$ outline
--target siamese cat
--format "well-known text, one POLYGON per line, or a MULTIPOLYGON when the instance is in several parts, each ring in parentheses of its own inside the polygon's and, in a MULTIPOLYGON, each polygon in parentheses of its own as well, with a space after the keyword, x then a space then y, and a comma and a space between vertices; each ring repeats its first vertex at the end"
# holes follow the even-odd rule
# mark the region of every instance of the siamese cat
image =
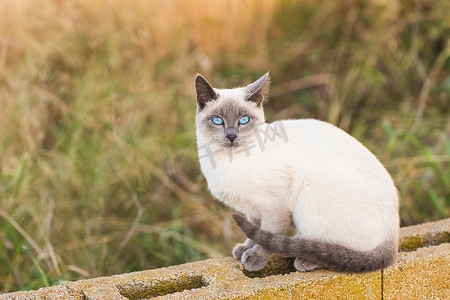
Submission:
POLYGON ((264 120, 263 103, 269 88, 269 73, 248 86, 231 89, 215 89, 199 74, 195 79, 197 98, 196 129, 200 165, 211 192, 217 199, 244 215, 233 215, 237 224, 248 237, 246 241, 233 249, 233 255, 242 262, 247 271, 256 271, 262 269, 273 252, 296 258, 294 265, 298 271, 308 271, 318 268, 324 268, 340 272, 367 272, 390 266, 396 259, 398 244, 399 224, 397 191, 392 179, 384 167, 370 151, 354 138, 342 130, 328 123, 312 119, 283 120, 268 124, 264 120), (293 223, 298 233, 294 238, 283 234, 293 223))

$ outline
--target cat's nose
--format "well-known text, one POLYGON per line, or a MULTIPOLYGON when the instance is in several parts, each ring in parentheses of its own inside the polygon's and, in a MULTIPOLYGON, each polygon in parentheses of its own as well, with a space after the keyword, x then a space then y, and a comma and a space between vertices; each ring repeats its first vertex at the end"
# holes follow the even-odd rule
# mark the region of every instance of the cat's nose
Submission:
POLYGON ((230 141, 232 144, 233 142, 237 137, 237 132, 235 128, 231 127, 230 127, 226 129, 226 136, 230 141))
POLYGON ((232 144, 235 139, 236 139, 237 135, 226 135, 226 136, 230 141, 232 144))

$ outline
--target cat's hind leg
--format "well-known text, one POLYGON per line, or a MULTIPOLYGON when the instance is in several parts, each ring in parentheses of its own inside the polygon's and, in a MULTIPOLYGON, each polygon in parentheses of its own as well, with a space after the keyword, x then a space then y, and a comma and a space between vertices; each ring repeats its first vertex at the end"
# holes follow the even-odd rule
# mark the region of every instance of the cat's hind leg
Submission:
POLYGON ((297 270, 303 272, 310 271, 320 268, 320 266, 316 264, 314 264, 303 259, 298 257, 295 259, 294 266, 296 269, 297 270))

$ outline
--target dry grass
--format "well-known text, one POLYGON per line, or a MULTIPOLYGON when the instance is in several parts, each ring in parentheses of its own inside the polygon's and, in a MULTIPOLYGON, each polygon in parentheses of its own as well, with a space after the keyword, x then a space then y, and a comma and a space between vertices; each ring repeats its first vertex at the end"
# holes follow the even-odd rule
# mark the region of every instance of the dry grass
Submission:
POLYGON ((228 212, 211 199, 197 165, 194 130, 195 107, 193 77, 199 71, 221 87, 250 82, 270 68, 273 81, 271 101, 267 105, 268 118, 309 116, 328 120, 347 130, 360 139, 383 160, 393 175, 402 197, 401 217, 404 225, 450 216, 450 180, 449 58, 450 12, 448 1, 419 1, 414 3, 383 1, 320 2, 298 1, 202 1, 198 0, 180 1, 63 1, 7 0, 0 4, 0 291, 36 288, 44 284, 179 263, 191 260, 228 255, 233 243, 242 237, 233 227, 228 212))

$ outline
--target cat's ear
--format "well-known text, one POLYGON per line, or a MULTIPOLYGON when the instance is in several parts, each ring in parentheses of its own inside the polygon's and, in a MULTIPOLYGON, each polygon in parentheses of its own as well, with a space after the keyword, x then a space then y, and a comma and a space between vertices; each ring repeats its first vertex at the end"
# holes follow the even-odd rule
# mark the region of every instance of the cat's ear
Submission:
POLYGON ((258 105, 259 105, 263 102, 264 98, 267 94, 269 89, 270 81, 269 72, 268 71, 267 73, 253 83, 246 86, 247 92, 248 90, 248 95, 246 100, 254 102, 258 105))
POLYGON ((195 79, 195 85, 197 96, 197 100, 198 106, 200 110, 204 108, 208 102, 214 100, 218 98, 217 94, 212 87, 202 75, 198 74, 195 79))

